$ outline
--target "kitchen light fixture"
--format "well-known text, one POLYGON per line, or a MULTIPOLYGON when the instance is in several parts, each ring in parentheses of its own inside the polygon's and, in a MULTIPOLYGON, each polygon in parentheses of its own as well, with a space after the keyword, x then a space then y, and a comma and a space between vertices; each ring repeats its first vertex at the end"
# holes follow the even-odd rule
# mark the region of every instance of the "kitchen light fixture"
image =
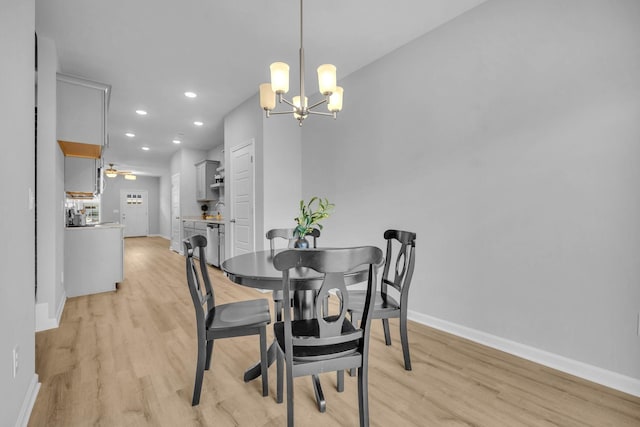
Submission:
POLYGON ((178 139, 174 139, 171 141, 175 144, 180 144, 181 142, 182 141, 178 139))
POLYGON ((150 149, 151 148, 147 146, 144 146, 140 148, 145 151, 149 151, 150 149))
POLYGON ((130 138, 136 137, 135 136, 135 134, 130 132, 125 133, 126 136, 130 138))
POLYGON ((136 110, 136 113, 139 115, 143 115, 141 116, 147 115, 147 111, 143 110, 136 110))
POLYGON ((196 126, 203 126, 203 122, 199 121, 195 121, 192 123, 196 126))
POLYGON ((130 174, 123 175, 125 176, 123 177, 127 180, 135 180, 137 179, 136 175, 130 174))
POLYGON ((189 98, 196 98, 197 96, 197 94, 193 92, 189 91, 188 91, 184 93, 185 96, 189 98))
POLYGON ((336 67, 331 64, 324 64, 317 67, 319 91, 325 98, 309 106, 304 89, 304 60, 303 37, 303 0, 300 0, 300 47, 299 52, 300 86, 299 96, 293 97, 291 102, 282 96, 289 91, 289 65, 282 62, 275 62, 270 65, 271 83, 264 83, 260 85, 260 106, 265 110, 267 119, 272 114, 293 114, 301 126, 304 119, 310 114, 329 116, 336 118, 338 112, 342 110, 343 88, 336 85, 336 67), (278 102, 287 104, 294 109, 287 111, 273 111, 276 106, 276 93, 278 97, 278 102), (329 112, 314 111, 312 109, 326 103, 329 112))

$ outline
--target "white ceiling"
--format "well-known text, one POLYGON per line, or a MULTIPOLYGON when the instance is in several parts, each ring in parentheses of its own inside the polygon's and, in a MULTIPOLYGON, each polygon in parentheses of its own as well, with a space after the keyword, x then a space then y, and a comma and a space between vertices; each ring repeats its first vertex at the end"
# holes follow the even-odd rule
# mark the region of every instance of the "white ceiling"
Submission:
MULTIPOLYGON (((117 0, 101 1, 79 0, 36 0, 36 28, 38 36, 53 39, 56 45, 61 72, 112 85, 109 119, 110 148, 104 153, 105 161, 115 163, 118 169, 132 170, 138 174, 159 175, 168 170, 170 156, 181 147, 209 149, 223 142, 223 118, 240 103, 257 93, 258 85, 269 80, 269 64, 275 61, 285 61, 291 65, 291 95, 297 86, 299 37, 299 2, 295 0, 117 0), (183 95, 188 90, 196 92, 198 97, 190 100, 183 95), (141 108, 150 112, 146 117, 137 116, 134 111, 141 108), (194 120, 203 120, 204 126, 198 128, 193 125, 194 120), (183 142, 178 146, 171 142, 179 135, 183 142), (125 136, 126 131, 137 135, 132 139, 125 136), (149 146, 151 151, 141 151, 143 145, 149 146)), ((338 80, 486 0, 307 0, 304 4, 304 41, 307 91, 317 86, 314 68, 323 63, 332 63, 338 67, 338 80)), ((349 88, 345 86, 345 100, 349 95, 349 88)))

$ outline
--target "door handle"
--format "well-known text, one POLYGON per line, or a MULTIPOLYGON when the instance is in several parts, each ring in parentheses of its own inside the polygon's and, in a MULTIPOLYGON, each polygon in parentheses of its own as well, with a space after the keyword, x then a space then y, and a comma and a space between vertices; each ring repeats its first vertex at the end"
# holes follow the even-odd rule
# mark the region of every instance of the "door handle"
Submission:
POLYGON ((236 223, 236 219, 232 219, 228 222, 232 223, 236 223))

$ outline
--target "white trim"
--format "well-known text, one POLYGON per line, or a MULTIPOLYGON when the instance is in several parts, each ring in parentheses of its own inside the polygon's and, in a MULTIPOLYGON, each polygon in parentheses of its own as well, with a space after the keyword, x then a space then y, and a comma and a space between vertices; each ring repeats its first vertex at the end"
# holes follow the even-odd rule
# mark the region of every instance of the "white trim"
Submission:
POLYGON ((35 331, 37 332, 57 328, 58 324, 55 320, 55 318, 49 318, 49 303, 39 303, 35 305, 35 331))
POLYGON ((38 375, 34 373, 21 407, 18 417, 15 424, 15 427, 27 427, 30 416, 33 408, 41 385, 38 380, 38 375))
POLYGON ((409 319, 417 322, 473 341, 511 354, 548 367, 624 392, 635 396, 640 397, 640 380, 575 360, 503 338, 410 310, 407 315, 409 319))
POLYGON ((51 329, 58 328, 60 323, 61 316, 67 299, 66 294, 63 289, 63 294, 56 311, 55 317, 49 317, 49 303, 39 303, 35 305, 35 331, 38 332, 51 329))
POLYGON ((61 318, 66 302, 67 298, 66 292, 63 288, 62 291, 62 296, 60 300, 60 302, 56 311, 56 321, 59 326, 61 318))

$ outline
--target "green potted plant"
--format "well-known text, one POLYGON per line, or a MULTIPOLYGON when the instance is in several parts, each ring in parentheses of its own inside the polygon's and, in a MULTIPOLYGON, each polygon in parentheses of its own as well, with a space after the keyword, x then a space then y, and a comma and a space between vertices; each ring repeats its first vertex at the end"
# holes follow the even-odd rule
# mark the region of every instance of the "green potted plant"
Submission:
POLYGON ((299 210, 300 208, 299 216, 295 220, 297 224, 294 230, 294 235, 297 239, 295 242, 294 247, 303 248, 308 248, 309 244, 305 237, 307 235, 311 233, 314 228, 321 230, 323 227, 320 223, 320 221, 329 217, 335 205, 329 202, 327 198, 324 199, 314 196, 305 204, 304 200, 300 201, 299 210))

